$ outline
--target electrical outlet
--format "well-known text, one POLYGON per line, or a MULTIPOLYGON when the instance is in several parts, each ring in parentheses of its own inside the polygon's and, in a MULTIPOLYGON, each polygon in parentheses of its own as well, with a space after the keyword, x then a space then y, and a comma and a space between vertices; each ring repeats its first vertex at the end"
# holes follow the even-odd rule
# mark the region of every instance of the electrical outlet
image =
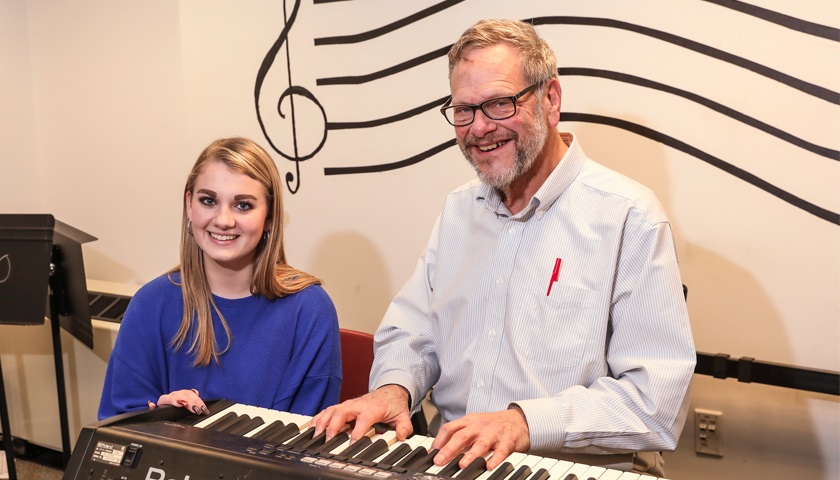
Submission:
POLYGON ((722 422, 722 412, 697 408, 695 410, 695 423, 694 427, 695 435, 695 448, 697 453, 721 457, 723 456, 723 447, 721 426, 722 422))

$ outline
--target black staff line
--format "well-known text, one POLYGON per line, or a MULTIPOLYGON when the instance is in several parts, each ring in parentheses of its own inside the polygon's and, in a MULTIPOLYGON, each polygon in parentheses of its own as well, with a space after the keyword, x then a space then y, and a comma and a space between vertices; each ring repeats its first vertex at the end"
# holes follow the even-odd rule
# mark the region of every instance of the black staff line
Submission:
POLYGON ((834 41, 840 41, 840 30, 827 26, 808 21, 736 0, 702 0, 704 1, 737 11, 792 30, 834 41))
POLYGON ((625 73, 599 69, 570 67, 557 69, 560 77, 573 76, 598 77, 640 86, 667 93, 687 99, 768 134, 805 150, 830 159, 840 161, 840 151, 815 144, 726 106, 694 93, 655 81, 625 73))
MULTIPOLYGON (((535 25, 574 25, 597 26, 624 30, 648 36, 745 69, 762 76, 771 79, 807 94, 840 106, 840 93, 831 90, 784 73, 753 61, 677 35, 646 27, 617 20, 587 17, 551 16, 549 17, 538 17, 524 20, 535 25)), ((441 48, 393 66, 366 75, 331 77, 316 80, 317 85, 355 85, 373 81, 396 74, 446 55, 451 45, 441 48)))
MULTIPOLYGON (((358 43, 376 38, 409 25, 415 23, 432 15, 464 1, 465 0, 447 0, 420 11, 402 19, 366 32, 352 35, 338 36, 315 39, 315 46, 327 45, 348 44, 358 43)), ((315 3, 320 3, 316 0, 315 3)))
MULTIPOLYGON (((616 127, 658 142, 694 157, 770 194, 789 204, 836 225, 840 225, 840 214, 829 211, 780 188, 755 175, 675 138, 644 126, 621 119, 599 115, 564 111, 561 115, 561 122, 581 122, 606 125, 616 127)), ((324 169, 324 176, 384 172, 414 165, 457 144, 456 140, 452 139, 409 158, 400 161, 383 164, 351 167, 329 167, 324 169)))
POLYGON ((581 122, 606 125, 622 129, 653 140, 694 157, 715 167, 780 199, 817 217, 840 226, 840 214, 827 210, 790 193, 764 180, 753 174, 720 159, 695 147, 663 133, 641 125, 621 119, 599 115, 583 113, 567 112, 561 114, 561 121, 581 122))

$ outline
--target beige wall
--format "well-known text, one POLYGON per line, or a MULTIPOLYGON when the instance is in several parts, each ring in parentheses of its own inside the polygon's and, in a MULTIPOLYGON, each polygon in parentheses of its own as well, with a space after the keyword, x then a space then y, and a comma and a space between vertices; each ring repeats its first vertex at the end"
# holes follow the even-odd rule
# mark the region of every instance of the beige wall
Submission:
MULTIPOLYGON (((0 212, 45 212, 100 239, 85 247, 87 275, 93 279, 140 286, 176 263, 182 185, 188 169, 204 145, 221 136, 246 135, 270 147, 256 120, 254 88, 259 66, 284 25, 282 1, 43 2, 13 0, 0 2, 0 123, 0 212)), ((654 188, 673 220, 697 349, 836 371, 840 369, 840 228, 692 156, 622 129, 584 122, 564 122, 561 127, 578 133, 589 156, 654 188)), ((338 45, 315 45, 315 39, 368 32, 438 3, 371 0, 364 2, 303 3, 278 58, 266 77, 259 104, 273 143, 291 152, 291 126, 270 113, 288 80, 285 46, 289 45, 292 82, 309 89, 325 109, 328 122, 355 122, 387 117, 447 95, 446 62, 440 57, 407 70, 357 85, 322 85, 317 79, 370 74, 445 47, 480 16, 530 18, 562 15, 613 19, 666 32, 725 51, 835 92, 840 91, 840 49, 837 42, 802 33, 706 2, 483 1, 480 12, 468 1, 370 40, 338 45)), ((342 326, 373 331, 390 300, 411 272, 447 192, 474 175, 453 147, 408 168, 358 175, 325 175, 325 169, 382 164, 403 160, 453 138, 452 131, 433 109, 405 120, 373 128, 330 130, 320 153, 300 164, 300 187, 294 195, 286 191, 287 251, 291 264, 321 276, 338 308, 342 326)), ((557 49, 561 67, 597 68, 639 76, 697 94, 818 145, 840 150, 840 109, 838 105, 706 55, 632 31, 581 25, 545 25, 538 27, 557 49)), ((668 458, 672 478, 690 480, 719 471, 719 478, 776 478, 805 473, 824 480, 840 475, 840 408, 838 398, 697 376, 691 406, 724 411, 726 452, 723 459, 695 457, 690 434, 668 458)), ((563 76, 564 111, 605 115, 639 124, 694 146, 808 202, 835 213, 840 211, 840 171, 837 160, 820 156, 685 99, 656 90, 594 77, 563 76)), ((42 362, 42 335, 16 327, 0 327, 2 340, 4 373, 8 382, 37 374, 21 374, 22 365, 42 362)), ((837 29, 840 25, 840 6, 832 0, 798 3, 765 0, 752 4, 837 29)), ((321 138, 324 122, 311 104, 297 97, 300 150, 311 151, 321 138)), ((91 353, 92 369, 77 368, 72 379, 98 389, 105 353, 91 353)), ((32 409, 26 396, 39 395, 46 411, 54 392, 11 391, 12 408, 32 409)), ((57 429, 13 424, 13 428, 59 446, 57 429)), ((74 427, 79 428, 96 408, 80 399, 74 427)), ((282 174, 295 171, 295 164, 274 154, 282 174)), ((66 351, 84 348, 65 338, 66 351)), ((52 388, 48 361, 45 388, 52 388)))

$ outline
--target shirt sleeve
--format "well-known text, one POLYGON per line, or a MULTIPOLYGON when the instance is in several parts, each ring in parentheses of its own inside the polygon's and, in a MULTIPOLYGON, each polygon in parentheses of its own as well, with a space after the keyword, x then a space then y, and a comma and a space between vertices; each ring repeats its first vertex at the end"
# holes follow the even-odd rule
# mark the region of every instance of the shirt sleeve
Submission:
MULTIPOLYGON (((298 324, 295 335, 293 358, 297 369, 289 374, 289 385, 294 385, 289 411, 306 415, 314 415, 327 407, 338 403, 342 377, 339 327, 336 310, 332 301, 321 286, 312 286, 299 293, 304 293, 299 310, 298 324)), ((277 410, 284 410, 285 399, 281 399, 273 408, 277 410)))
POLYGON ((430 307, 430 302, 435 271, 435 264, 440 221, 438 217, 427 246, 418 261, 414 272, 407 282, 391 303, 374 337, 375 354, 370 377, 370 391, 389 384, 395 384, 403 387, 410 393, 410 402, 413 407, 412 413, 419 410, 421 401, 439 378, 439 361, 433 338, 433 314, 430 307))
POLYGON ((165 392, 160 380, 162 376, 165 349, 168 340, 160 339, 159 319, 152 318, 145 296, 140 291, 132 299, 122 320, 115 344, 108 361, 105 379, 97 417, 101 420, 122 413, 148 408, 148 401, 156 403, 159 397, 165 392))
POLYGON ((667 222, 650 224, 641 212, 632 211, 629 215, 619 255, 609 320, 610 333, 606 347, 606 360, 611 374, 600 378, 588 386, 573 386, 553 397, 515 402, 527 416, 533 450, 581 449, 590 453, 609 453, 646 450, 675 450, 688 410, 688 392, 696 361, 696 356, 670 226, 667 222))

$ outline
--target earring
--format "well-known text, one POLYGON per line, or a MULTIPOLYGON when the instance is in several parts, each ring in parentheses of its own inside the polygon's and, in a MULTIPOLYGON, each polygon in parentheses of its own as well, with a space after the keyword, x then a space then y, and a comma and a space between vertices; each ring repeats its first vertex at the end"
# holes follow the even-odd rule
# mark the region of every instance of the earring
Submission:
POLYGON ((270 236, 270 231, 264 231, 262 238, 263 241, 266 242, 269 240, 270 236))
POLYGON ((188 219, 188 223, 186 229, 186 233, 191 236, 193 236, 192 227, 192 221, 188 219))

